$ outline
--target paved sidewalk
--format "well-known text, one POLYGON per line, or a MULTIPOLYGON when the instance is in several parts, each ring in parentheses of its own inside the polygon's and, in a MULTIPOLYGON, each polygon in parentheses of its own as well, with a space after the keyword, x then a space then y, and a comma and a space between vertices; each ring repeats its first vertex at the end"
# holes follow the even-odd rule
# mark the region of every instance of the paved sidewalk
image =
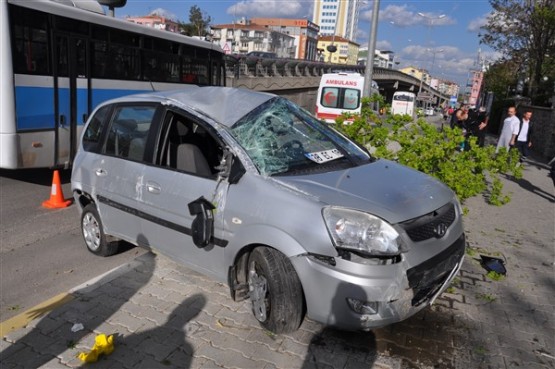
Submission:
POLYGON ((161 256, 147 254, 85 286, 80 286, 73 291, 74 299, 58 308, 35 311, 37 318, 26 327, 7 334, 0 343, 0 368, 61 368, 76 367, 109 368, 369 368, 385 369, 418 368, 555 368, 555 199, 554 188, 545 165, 537 162, 525 164, 524 179, 517 181, 504 177, 505 191, 512 193, 512 202, 502 207, 489 206, 481 196, 470 199, 464 205, 470 210, 465 220, 469 248, 460 274, 447 293, 443 294, 434 305, 406 321, 370 332, 343 332, 329 329, 307 320, 295 334, 275 336, 261 329, 250 312, 249 302, 234 303, 230 298, 227 286, 184 268, 161 256), (84 364, 77 359, 78 353, 89 351, 96 335, 102 333, 116 335, 114 352, 93 364, 84 364), (507 277, 499 281, 490 280, 478 262, 479 254, 498 256, 506 260, 507 277), (84 324, 84 330, 71 332, 74 323, 84 324))

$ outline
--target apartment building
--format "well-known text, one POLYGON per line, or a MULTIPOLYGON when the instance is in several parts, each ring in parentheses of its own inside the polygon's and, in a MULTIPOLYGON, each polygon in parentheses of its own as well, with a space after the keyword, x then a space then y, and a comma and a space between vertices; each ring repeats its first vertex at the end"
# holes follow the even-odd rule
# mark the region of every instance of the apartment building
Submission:
POLYGON ((126 20, 134 23, 143 25, 160 30, 164 30, 176 33, 179 33, 179 24, 176 22, 168 18, 156 15, 147 15, 149 16, 131 17, 127 17, 126 20))
POLYGON ((318 25, 306 19, 272 18, 252 18, 250 22, 256 25, 262 26, 271 30, 292 36, 295 40, 295 53, 294 58, 308 60, 317 60, 318 54, 317 50, 318 34, 320 30, 318 25))
POLYGON ((295 41, 295 37, 271 29, 260 25, 254 24, 249 20, 244 18, 237 22, 230 24, 222 24, 210 26, 211 42, 218 44, 228 54, 244 54, 254 51, 258 51, 275 53, 277 57, 284 58, 294 58, 296 54, 295 41))
POLYGON ((329 62, 338 64, 355 65, 357 64, 359 44, 345 38, 338 36, 331 36, 321 36, 318 40, 318 48, 320 55, 320 61, 329 62), (335 53, 328 50, 328 46, 334 46, 336 49, 335 53))
POLYGON ((320 25, 320 35, 335 35, 350 40, 355 40, 357 34, 360 9, 362 2, 359 0, 314 0, 313 22, 320 25))

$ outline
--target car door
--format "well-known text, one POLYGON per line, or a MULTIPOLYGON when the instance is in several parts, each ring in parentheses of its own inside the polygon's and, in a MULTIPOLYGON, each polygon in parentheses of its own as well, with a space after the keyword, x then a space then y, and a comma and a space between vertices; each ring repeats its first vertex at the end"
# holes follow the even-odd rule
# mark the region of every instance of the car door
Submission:
POLYGON ((142 236, 141 221, 143 178, 145 164, 143 160, 148 135, 157 110, 157 105, 140 103, 121 103, 114 106, 109 119, 109 123, 105 132, 106 138, 100 155, 96 155, 95 162, 90 164, 91 174, 94 178, 98 208, 106 233, 128 241, 132 243, 141 245, 142 236))
POLYGON ((221 278, 225 274, 227 269, 223 267, 223 251, 228 242, 223 238, 223 209, 228 185, 226 181, 218 181, 217 168, 222 158, 222 145, 207 125, 196 118, 183 112, 168 110, 161 128, 153 165, 146 167, 144 172, 143 205, 148 217, 143 217, 143 227, 145 239, 151 247, 178 261, 205 273, 221 278), (206 226, 209 231, 213 232, 211 237, 204 243, 195 242, 199 224, 206 226), (204 216, 199 211, 214 219, 199 219, 204 216))

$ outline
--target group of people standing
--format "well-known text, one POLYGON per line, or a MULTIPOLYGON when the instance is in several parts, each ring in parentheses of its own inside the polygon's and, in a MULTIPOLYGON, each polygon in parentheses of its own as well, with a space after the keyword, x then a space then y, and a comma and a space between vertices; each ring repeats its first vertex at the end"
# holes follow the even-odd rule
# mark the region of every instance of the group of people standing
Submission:
POLYGON ((468 105, 461 105, 458 109, 454 110, 449 114, 451 115, 450 126, 451 128, 458 127, 462 129, 465 137, 465 144, 467 138, 471 135, 477 137, 478 145, 483 148, 485 142, 486 128, 488 124, 489 118, 484 107, 481 107, 477 109, 469 109, 468 105))
MULTIPOLYGON (((533 126, 531 120, 532 114, 532 110, 525 110, 521 120, 516 115, 516 107, 510 106, 507 111, 508 115, 504 120, 502 130, 497 143, 496 154, 502 146, 508 150, 514 147, 520 151, 522 160, 528 157, 530 148, 532 147, 531 135, 533 126)), ((451 112, 451 119, 450 124, 451 128, 458 127, 462 129, 465 138, 471 135, 477 137, 479 147, 483 147, 485 143, 486 127, 487 127, 489 118, 484 107, 476 109, 471 109, 466 105, 462 105, 461 107, 451 112)))
POLYGON ((516 108, 512 106, 508 108, 508 114, 503 123, 503 127, 497 144, 496 153, 501 147, 505 147, 508 151, 512 147, 517 147, 521 154, 521 158, 525 159, 529 154, 529 150, 532 146, 531 136, 532 128, 531 118, 533 112, 527 109, 520 120, 516 115, 516 108))

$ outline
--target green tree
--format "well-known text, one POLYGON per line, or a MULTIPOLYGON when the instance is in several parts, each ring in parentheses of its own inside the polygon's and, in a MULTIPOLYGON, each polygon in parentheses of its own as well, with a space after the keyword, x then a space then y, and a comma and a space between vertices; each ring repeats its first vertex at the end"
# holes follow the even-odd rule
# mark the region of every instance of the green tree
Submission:
POLYGON ((506 98, 510 95, 515 95, 511 93, 511 89, 515 90, 517 83, 517 77, 518 65, 511 61, 505 61, 503 62, 499 62, 490 66, 484 76, 484 86, 486 90, 494 93, 494 95, 501 99, 506 98))
POLYGON ((502 192, 503 184, 499 178, 500 175, 510 173, 517 178, 521 178, 522 172, 517 149, 507 152, 504 148, 496 155, 494 146, 478 147, 475 137, 466 143, 466 150, 460 151, 464 140, 460 128, 451 129, 447 126, 440 130, 420 118, 415 123, 409 115, 387 115, 382 118, 363 106, 371 103, 370 99, 364 98, 361 116, 356 116, 352 123, 344 124, 346 116, 338 118, 334 128, 369 149, 375 157, 393 160, 438 178, 453 190, 461 201, 482 193, 487 197, 490 204, 501 205, 510 201, 510 197, 502 192))
POLYGON ((209 26, 211 21, 211 17, 205 13, 197 6, 193 5, 190 9, 189 14, 189 18, 190 24, 192 28, 193 36, 199 36, 201 37, 207 35, 207 29, 209 26))
POLYGON ((534 104, 546 104, 548 96, 552 95, 555 78, 555 68, 553 68, 555 57, 555 0, 489 0, 494 12, 487 18, 487 24, 482 29, 480 36, 481 42, 491 47, 503 55, 502 63, 509 61, 517 67, 515 75, 525 84, 524 95, 531 97, 534 104))
POLYGON ((192 25, 191 24, 179 21, 178 23, 179 25, 179 30, 181 34, 189 36, 193 36, 194 34, 194 30, 192 25))

